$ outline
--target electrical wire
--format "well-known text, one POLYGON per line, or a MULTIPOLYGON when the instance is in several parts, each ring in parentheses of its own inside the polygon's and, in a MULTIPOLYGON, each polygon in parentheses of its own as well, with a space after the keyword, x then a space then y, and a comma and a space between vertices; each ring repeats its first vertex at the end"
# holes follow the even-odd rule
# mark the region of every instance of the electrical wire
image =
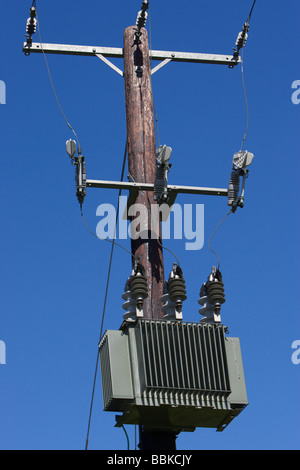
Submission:
POLYGON ((248 133, 249 127, 249 106, 248 101, 246 88, 245 84, 244 71, 244 48, 242 51, 242 52, 241 73, 242 71, 242 81, 245 99, 246 104, 246 108, 247 120, 246 129, 242 142, 241 146, 240 151, 242 151, 244 143, 246 139, 248 133))
MULTIPOLYGON (((73 133, 76 139, 79 149, 81 149, 80 143, 77 134, 74 129, 69 122, 63 110, 58 97, 53 81, 48 61, 44 50, 43 47, 40 29, 40 24, 38 14, 36 10, 37 26, 38 32, 40 45, 46 65, 49 78, 56 100, 57 104, 62 115, 66 123, 69 128, 73 133)), ((36 1, 34 0, 33 4, 36 8, 36 1)))
POLYGON ((88 232, 99 240, 111 243, 113 246, 117 246, 125 251, 137 260, 138 260, 136 256, 129 250, 122 245, 116 242, 115 240, 116 234, 114 234, 114 236, 112 240, 107 238, 102 238, 95 233, 90 229, 89 228, 86 222, 84 217, 82 207, 81 209, 81 214, 82 220, 88 232))
POLYGON ((256 0, 254 0, 250 13, 247 21, 248 25, 250 22, 251 18, 256 2, 256 0))
POLYGON ((122 427, 122 428, 126 436, 127 442, 127 450, 130 450, 130 443, 128 434, 123 424, 122 427))
POLYGON ((218 270, 220 270, 220 260, 219 256, 216 251, 215 251, 211 248, 210 243, 213 237, 219 228, 223 223, 228 216, 232 213, 232 208, 225 216, 218 225, 212 234, 209 240, 208 245, 209 249, 217 256, 218 262, 218 270))
MULTIPOLYGON (((246 104, 247 120, 246 130, 243 138, 240 150, 242 151, 244 143, 246 139, 248 133, 249 127, 249 108, 247 95, 245 83, 244 70, 244 46, 242 50, 241 64, 242 80, 243 88, 245 99, 246 104)), ((246 23, 245 24, 244 29, 247 25, 248 30, 253 11, 256 4, 256 0, 254 0, 246 23)))
MULTIPOLYGON (((87 434, 86 439, 85 450, 88 450, 89 439, 90 429, 92 414, 94 399, 95 390, 97 377, 99 361, 99 344, 102 337, 105 317, 109 286, 114 248, 117 244, 115 241, 115 235, 112 241, 112 245, 109 263, 105 294, 101 322, 97 354, 93 386, 92 393, 89 416, 87 434)), ((127 155, 127 137, 126 139, 126 143, 121 174, 121 182, 124 178, 126 159, 127 155)), ((119 192, 117 209, 116 216, 116 222, 115 226, 114 235, 116 234, 119 212, 120 206, 120 198, 122 190, 120 188, 119 192)), ((87 226, 88 231, 98 238, 98 236, 89 230, 87 226)), ((124 247, 121 247, 127 251, 124 247)), ((132 253, 128 252, 133 256, 132 253)))
MULTIPOLYGON (((113 240, 101 238, 91 230, 88 227, 84 218, 82 208, 81 209, 81 216, 84 224, 89 233, 93 235, 95 237, 102 241, 106 241, 111 243, 119 247, 128 253, 134 258, 138 261, 138 259, 132 252, 116 242, 115 239, 116 234, 114 234, 114 236, 113 240)), ((175 254, 174 252, 173 252, 165 246, 157 239, 158 244, 162 247, 161 248, 167 251, 173 255, 177 261, 178 266, 180 266, 180 262, 178 258, 175 254)), ((117 218, 118 216, 118 209, 117 211, 117 218)))
POLYGON ((161 247, 163 249, 167 251, 173 255, 177 261, 178 266, 180 267, 180 262, 177 256, 169 249, 160 243, 159 239, 157 239, 158 243, 161 247))

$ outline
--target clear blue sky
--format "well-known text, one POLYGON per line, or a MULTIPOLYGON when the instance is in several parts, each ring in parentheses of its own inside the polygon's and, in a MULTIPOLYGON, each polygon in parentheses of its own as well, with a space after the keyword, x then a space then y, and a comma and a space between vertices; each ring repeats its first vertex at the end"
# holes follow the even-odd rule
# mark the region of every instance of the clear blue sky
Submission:
MULTIPOLYGON (((0 79, 6 83, 6 105, 0 105, 0 142, 2 199, 0 340, 6 344, 6 365, 0 365, 0 449, 83 449, 85 442, 110 250, 110 244, 94 239, 83 227, 75 194, 74 170, 65 151, 65 142, 72 136, 57 107, 42 55, 23 56, 22 46, 31 0, 6 3, 1 30, 1 58, 0 79)), ((245 148, 256 155, 246 187, 246 206, 228 218, 213 240, 213 246, 220 255, 227 300, 222 309, 222 320, 229 327, 230 336, 240 336, 249 402, 247 409, 221 434, 207 428, 179 435, 177 449, 299 449, 299 366, 292 363, 292 343, 299 338, 299 106, 292 103, 292 82, 300 80, 299 55, 299 1, 258 0, 252 18, 248 42, 245 51, 245 76, 249 105, 250 123, 245 148)), ((173 184, 227 187, 233 154, 239 150, 246 125, 246 111, 240 66, 233 70, 223 66, 170 63, 153 77, 153 91, 159 123, 160 140, 173 148, 170 180, 173 184)), ((126 137, 123 79, 96 58, 49 56, 49 63, 57 92, 66 115, 78 134, 87 163, 88 177, 94 179, 119 180, 126 137)), ((152 49, 230 54, 237 36, 250 11, 252 0, 189 2, 151 0, 152 49)), ((43 42, 122 47, 124 27, 134 24, 142 0, 105 2, 64 0, 60 2, 37 2, 43 42)), ((184 321, 199 321, 198 302, 199 290, 217 259, 206 247, 210 235, 227 210, 226 198, 180 196, 177 202, 205 204, 205 245, 201 251, 186 251, 182 240, 170 240, 167 245, 180 259, 187 285, 188 299, 184 304, 184 321)), ((114 428, 114 413, 103 413, 100 376, 98 376, 90 435, 90 449, 126 449, 126 438, 122 430, 114 428)), ((130 255, 116 248, 104 329, 118 329, 122 321, 122 291, 131 266, 130 255)), ((84 206, 87 223, 95 231, 97 223, 96 210, 101 203, 116 203, 116 191, 89 190, 84 206)), ((165 252, 166 275, 170 271, 174 258, 165 252)), ((132 449, 134 445, 134 428, 127 427, 132 449)), ((113 61, 123 69, 122 59, 113 61)))

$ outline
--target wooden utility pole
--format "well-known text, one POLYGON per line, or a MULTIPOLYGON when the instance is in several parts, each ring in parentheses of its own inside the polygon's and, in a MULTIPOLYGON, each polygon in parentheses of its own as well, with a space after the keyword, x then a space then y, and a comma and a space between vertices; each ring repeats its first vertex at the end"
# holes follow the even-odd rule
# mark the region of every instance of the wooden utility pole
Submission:
MULTIPOLYGON (((156 149, 151 78, 150 60, 147 29, 142 28, 140 36, 136 36, 136 27, 128 27, 124 32, 124 72, 127 128, 128 148, 128 170, 135 183, 154 183, 156 166, 156 149)), ((142 233, 140 238, 130 240, 132 252, 144 267, 148 285, 149 294, 143 305, 144 318, 151 319, 161 319, 161 298, 163 294, 164 275, 163 256, 161 244, 161 231, 159 226, 158 240, 151 236, 151 205, 156 204, 153 192, 139 191, 135 203, 143 205, 147 210, 148 220, 144 221, 147 228, 146 232, 142 233)))
MULTIPOLYGON (((128 148, 128 167, 130 175, 136 183, 154 183, 156 166, 156 150, 150 61, 148 41, 148 34, 144 27, 141 31, 141 36, 136 36, 136 27, 128 27, 124 32, 124 72, 127 128, 128 148)), ((148 297, 144 302, 143 310, 145 319, 157 319, 162 318, 161 305, 161 298, 163 294, 164 274, 163 254, 161 244, 161 227, 159 223, 158 240, 151 236, 151 205, 156 204, 153 193, 140 191, 135 202, 146 206, 148 218, 147 222, 148 232, 143 238, 131 239, 131 251, 144 267, 148 285, 148 297)), ((140 426, 139 430, 140 442, 139 446, 141 450, 176 450, 176 435, 171 432, 157 432, 157 430, 147 430, 140 426)))

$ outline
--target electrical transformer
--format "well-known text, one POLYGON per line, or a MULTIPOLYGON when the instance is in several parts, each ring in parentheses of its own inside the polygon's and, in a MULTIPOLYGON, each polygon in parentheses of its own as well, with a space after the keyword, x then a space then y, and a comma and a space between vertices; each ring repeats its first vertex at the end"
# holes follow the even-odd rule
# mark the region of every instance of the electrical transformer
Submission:
POLYGON ((175 432, 192 431, 199 427, 214 428, 221 432, 248 404, 239 338, 226 337, 226 326, 219 323, 194 323, 178 321, 138 319, 134 321, 125 321, 119 330, 107 330, 99 344, 104 411, 122 412, 116 418, 116 427, 129 424, 141 425, 145 428, 175 432))

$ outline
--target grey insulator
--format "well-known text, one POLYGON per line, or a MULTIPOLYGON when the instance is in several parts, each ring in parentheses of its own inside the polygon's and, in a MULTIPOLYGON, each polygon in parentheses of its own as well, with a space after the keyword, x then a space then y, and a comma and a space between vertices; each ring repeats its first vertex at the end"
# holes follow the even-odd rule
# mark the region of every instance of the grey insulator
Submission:
POLYGON ((30 35, 31 36, 36 32, 36 28, 37 22, 35 18, 30 18, 27 20, 26 29, 26 33, 30 35))
POLYGON ((154 199, 160 203, 161 201, 162 196, 164 192, 165 186, 165 172, 164 168, 160 165, 161 166, 157 166, 156 170, 154 188, 154 199))
POLYGON ((79 202, 82 206, 84 199, 86 195, 86 170, 85 161, 84 157, 81 156, 75 159, 76 170, 75 174, 76 190, 76 195, 79 202))
POLYGON ((208 278, 207 282, 203 284, 200 290, 200 298, 198 302, 202 307, 199 311, 200 314, 205 317, 200 321, 207 323, 220 323, 221 319, 220 314, 221 310, 221 306, 225 301, 225 294, 224 285, 221 272, 213 265, 212 271, 208 278))
POLYGON ((186 292, 186 288, 182 270, 178 265, 174 263, 173 268, 170 274, 168 281, 164 285, 162 300, 163 304, 162 311, 164 314, 163 318, 169 320, 182 320, 182 305, 183 301, 187 299, 186 292))
POLYGON ((244 47, 248 38, 249 24, 250 23, 245 23, 243 27, 243 29, 238 35, 236 42, 236 44, 238 51, 244 47))
POLYGON ((28 36, 32 36, 36 31, 37 24, 36 15, 36 9, 35 7, 31 7, 30 12, 30 18, 28 18, 26 26, 26 33, 30 35, 28 36))
POLYGON ((207 295, 209 304, 215 305, 217 308, 221 308, 221 304, 225 303, 225 295, 224 284, 223 282, 216 279, 213 281, 209 282, 206 284, 207 290, 207 295))
POLYGON ((174 278, 170 278, 168 282, 169 293, 171 301, 176 301, 177 299, 183 301, 187 299, 186 292, 186 287, 184 278, 176 277, 174 278))
POLYGON ((148 296, 148 289, 147 280, 145 276, 145 270, 143 266, 138 262, 136 262, 131 274, 131 277, 127 279, 122 297, 125 301, 123 305, 123 309, 127 312, 123 316, 124 320, 134 321, 138 318, 143 318, 143 305, 144 301, 148 296))
POLYGON ((146 11, 140 11, 138 14, 137 18, 136 25, 139 30, 145 26, 146 24, 148 13, 147 15, 146 11))
POLYGON ((131 276, 131 295, 133 299, 135 299, 140 298, 144 300, 148 297, 148 288, 147 281, 146 277, 139 273, 138 274, 131 276))
POLYGON ((248 37, 248 34, 243 32, 240 32, 238 36, 236 41, 236 45, 238 50, 242 49, 245 45, 248 37))
POLYGON ((239 193, 240 185, 239 176, 238 172, 234 171, 232 171, 228 189, 228 205, 231 206, 236 205, 239 197, 239 193))

